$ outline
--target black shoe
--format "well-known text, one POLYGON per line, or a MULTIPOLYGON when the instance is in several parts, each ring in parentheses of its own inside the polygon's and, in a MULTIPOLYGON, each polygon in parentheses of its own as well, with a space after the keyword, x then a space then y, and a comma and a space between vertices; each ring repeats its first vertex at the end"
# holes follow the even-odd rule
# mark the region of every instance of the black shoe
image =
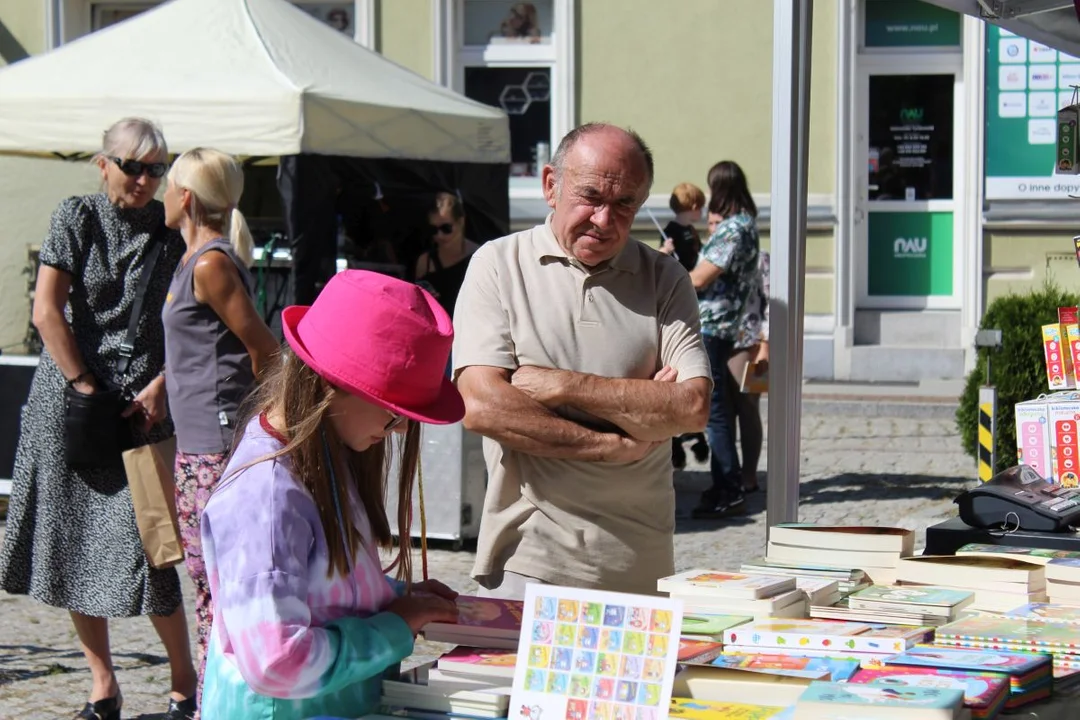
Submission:
POLYGON ((100 700, 92 703, 87 702, 82 710, 74 716, 74 720, 121 720, 121 698, 119 694, 117 696, 100 700))
POLYGON ((197 709, 197 701, 195 695, 182 701, 177 701, 170 698, 167 712, 162 716, 163 720, 194 720, 197 709))
POLYGON ((686 454, 678 438, 673 440, 672 457, 672 462, 674 470, 683 470, 686 465, 686 454))
POLYGON ((702 463, 708 460, 710 451, 708 444, 704 439, 700 439, 691 446, 691 450, 697 462, 702 463))
POLYGON ((733 497, 725 498, 719 493, 710 490, 704 492, 698 505, 692 512, 692 519, 720 519, 745 513, 745 498, 741 492, 733 497))

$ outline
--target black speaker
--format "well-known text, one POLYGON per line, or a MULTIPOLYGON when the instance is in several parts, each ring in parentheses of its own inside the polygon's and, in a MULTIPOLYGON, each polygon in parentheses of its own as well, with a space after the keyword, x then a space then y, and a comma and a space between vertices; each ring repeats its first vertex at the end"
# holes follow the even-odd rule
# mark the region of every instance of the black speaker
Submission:
POLYGON ((28 396, 31 384, 38 362, 38 356, 16 356, 0 355, 0 479, 12 479, 15 456, 19 435, 21 412, 28 396))

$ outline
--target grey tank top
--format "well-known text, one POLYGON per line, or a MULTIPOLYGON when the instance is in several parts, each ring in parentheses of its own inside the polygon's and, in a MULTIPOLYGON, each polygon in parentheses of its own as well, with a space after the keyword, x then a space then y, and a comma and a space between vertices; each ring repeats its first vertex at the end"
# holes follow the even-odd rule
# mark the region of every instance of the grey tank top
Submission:
POLYGON ((196 300, 194 292, 194 266, 205 252, 222 252, 232 260, 249 295, 253 292, 251 276, 225 239, 217 239, 206 244, 176 269, 162 313, 165 331, 166 383, 170 413, 175 424, 178 451, 188 454, 213 454, 229 452, 235 427, 237 410, 255 383, 251 361, 245 346, 210 306, 196 300))

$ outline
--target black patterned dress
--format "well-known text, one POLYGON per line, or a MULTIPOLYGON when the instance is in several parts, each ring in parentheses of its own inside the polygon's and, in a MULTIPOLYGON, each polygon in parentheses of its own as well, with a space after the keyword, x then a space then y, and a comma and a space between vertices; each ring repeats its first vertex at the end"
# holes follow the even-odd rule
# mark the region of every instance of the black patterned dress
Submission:
MULTIPOLYGON (((65 462, 63 417, 65 378, 46 350, 42 352, 22 417, 6 531, 0 551, 0 589, 16 594, 27 594, 44 603, 100 618, 172 614, 182 601, 177 570, 150 568, 137 530, 131 498, 123 466, 73 470, 65 462)), ((99 378, 138 393, 158 375, 164 363, 164 338, 161 313, 172 274, 184 250, 183 240, 174 230, 159 235, 164 243, 149 284, 127 378, 119 378, 115 371, 121 343, 125 336, 140 273, 154 232, 164 221, 163 205, 155 200, 141 209, 119 209, 100 194, 64 200, 53 214, 49 233, 40 250, 41 263, 72 274, 73 281, 66 314, 85 364, 99 378)), ((137 440, 143 444, 168 438, 173 432, 168 419, 137 440)))

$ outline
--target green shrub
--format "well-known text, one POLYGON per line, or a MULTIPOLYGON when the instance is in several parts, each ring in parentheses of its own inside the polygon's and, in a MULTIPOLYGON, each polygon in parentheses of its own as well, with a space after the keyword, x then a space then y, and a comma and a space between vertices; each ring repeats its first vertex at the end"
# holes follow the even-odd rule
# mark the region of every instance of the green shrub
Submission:
MULTIPOLYGON (((996 416, 996 472, 1015 465, 1017 461, 1014 408, 1015 403, 1033 399, 1049 391, 1047 381, 1040 326, 1057 322, 1057 308, 1080 305, 1080 296, 1063 291, 1049 281, 1041 290, 1022 295, 1011 294, 994 300, 986 310, 980 328, 1002 330, 1002 347, 994 353, 991 361, 992 381, 998 392, 998 404, 996 416)), ((978 422, 978 390, 985 383, 987 350, 981 350, 975 369, 967 378, 956 415, 957 425, 966 452, 977 460, 978 422)))

